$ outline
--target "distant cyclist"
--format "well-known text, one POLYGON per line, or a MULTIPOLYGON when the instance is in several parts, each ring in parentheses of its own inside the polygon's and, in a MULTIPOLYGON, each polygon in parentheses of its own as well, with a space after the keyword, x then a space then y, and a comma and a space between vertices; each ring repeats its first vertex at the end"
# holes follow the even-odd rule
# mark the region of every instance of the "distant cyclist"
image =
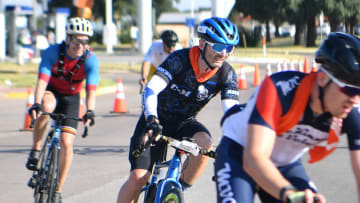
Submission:
POLYGON ((325 202, 324 196, 318 193, 316 188, 307 175, 301 161, 302 154, 309 152, 309 162, 314 163, 320 161, 336 149, 341 133, 346 134, 350 152, 350 158, 359 197, 360 173, 360 115, 358 105, 360 101, 360 39, 351 35, 343 33, 330 33, 316 52, 315 61, 321 65, 319 71, 308 74, 292 71, 276 73, 265 79, 248 102, 245 108, 238 106, 231 108, 224 116, 222 121, 223 137, 217 149, 217 155, 215 169, 218 202, 237 202, 248 203, 253 202, 254 195, 258 187, 260 199, 264 202, 284 202, 288 197, 292 197, 298 191, 305 191, 307 203, 312 202, 313 195, 317 197, 321 203, 325 202))
POLYGON ((156 69, 166 58, 170 54, 174 51, 183 48, 177 43, 178 41, 178 37, 176 33, 174 31, 170 30, 166 30, 162 32, 161 36, 161 40, 154 41, 151 45, 146 54, 141 68, 141 77, 139 82, 141 86, 141 90, 140 92, 141 94, 144 87, 148 80, 150 80, 156 69))
MULTIPOLYGON (((199 46, 195 46, 191 48, 183 49, 173 52, 157 69, 153 76, 146 86, 143 95, 143 113, 140 117, 133 135, 131 139, 129 158, 131 166, 130 176, 120 189, 117 202, 133 202, 137 197, 141 189, 146 183, 150 177, 154 162, 161 159, 161 153, 164 149, 163 145, 159 143, 144 152, 137 158, 132 155, 132 151, 137 149, 143 142, 143 139, 151 135, 153 131, 162 129, 162 134, 179 139, 183 137, 193 137, 199 146, 210 149, 212 145, 210 133, 207 128, 196 119, 197 113, 213 98, 220 92, 223 109, 225 111, 234 105, 239 103, 239 94, 237 86, 237 78, 234 69, 225 61, 235 48, 239 41, 239 35, 236 27, 229 20, 222 18, 215 17, 204 20, 199 26, 198 33, 200 37, 199 46)), ((180 181, 184 188, 189 188, 205 170, 208 162, 208 157, 199 155, 198 157, 191 156, 187 159, 181 176, 180 181)))
MULTIPOLYGON (((43 54, 39 69, 38 79, 36 88, 34 105, 28 111, 35 120, 32 148, 27 161, 26 166, 29 170, 36 170, 36 165, 39 159, 42 138, 46 130, 46 127, 49 120, 49 116, 41 116, 41 111, 50 112, 62 113, 68 116, 77 117, 79 113, 80 97, 80 91, 82 90, 83 82, 86 78, 86 101, 87 111, 84 117, 85 120, 84 125, 94 125, 95 94, 99 79, 99 63, 89 46, 89 37, 93 36, 93 30, 91 24, 87 19, 77 17, 71 18, 66 26, 66 40, 61 43, 50 46, 43 54)), ((60 154, 60 177, 56 195, 53 202, 61 202, 61 193, 64 182, 70 168, 73 157, 73 145, 77 129, 77 121, 73 120, 67 120, 63 126, 62 130, 60 143, 61 147, 60 154)))

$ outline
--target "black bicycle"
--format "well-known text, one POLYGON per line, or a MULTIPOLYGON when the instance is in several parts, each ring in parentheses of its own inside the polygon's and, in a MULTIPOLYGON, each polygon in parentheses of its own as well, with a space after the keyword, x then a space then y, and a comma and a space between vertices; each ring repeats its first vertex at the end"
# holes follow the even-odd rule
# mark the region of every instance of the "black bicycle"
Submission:
MULTIPOLYGON (((43 115, 49 115, 53 119, 53 123, 49 132, 45 139, 40 152, 40 158, 37 165, 37 169, 33 172, 32 176, 28 182, 28 186, 34 189, 34 197, 35 203, 42 203, 44 202, 51 203, 56 191, 58 185, 59 175, 59 164, 60 138, 62 126, 65 120, 70 119, 78 121, 84 120, 77 117, 70 117, 63 114, 51 113, 46 112, 42 112, 43 115)), ((82 137, 86 137, 88 130, 87 126, 86 126, 82 135, 82 137)))

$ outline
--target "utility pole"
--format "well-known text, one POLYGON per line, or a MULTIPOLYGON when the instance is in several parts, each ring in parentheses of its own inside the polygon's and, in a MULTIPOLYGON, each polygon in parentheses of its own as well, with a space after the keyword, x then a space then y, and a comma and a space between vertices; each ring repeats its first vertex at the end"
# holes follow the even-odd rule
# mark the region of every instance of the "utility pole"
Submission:
POLYGON ((0 62, 4 62, 5 61, 6 53, 6 42, 5 37, 6 33, 5 26, 5 18, 4 11, 3 0, 0 0, 0 62))
POLYGON ((37 4, 37 0, 33 0, 33 14, 31 22, 31 31, 37 31, 37 19, 36 10, 37 4))
POLYGON ((112 37, 109 37, 115 34, 111 32, 115 30, 113 30, 111 29, 113 25, 112 18, 112 0, 106 0, 106 28, 107 30, 105 38, 106 37, 107 37, 106 44, 106 49, 108 54, 112 54, 113 52, 113 46, 112 37))

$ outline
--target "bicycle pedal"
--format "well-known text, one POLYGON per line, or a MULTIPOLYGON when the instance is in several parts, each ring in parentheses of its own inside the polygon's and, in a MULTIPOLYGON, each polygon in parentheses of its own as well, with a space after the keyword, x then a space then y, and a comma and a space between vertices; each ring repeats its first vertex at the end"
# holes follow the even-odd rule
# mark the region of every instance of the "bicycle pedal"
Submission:
POLYGON ((36 184, 36 181, 34 177, 31 177, 29 180, 27 185, 31 188, 35 188, 36 184))

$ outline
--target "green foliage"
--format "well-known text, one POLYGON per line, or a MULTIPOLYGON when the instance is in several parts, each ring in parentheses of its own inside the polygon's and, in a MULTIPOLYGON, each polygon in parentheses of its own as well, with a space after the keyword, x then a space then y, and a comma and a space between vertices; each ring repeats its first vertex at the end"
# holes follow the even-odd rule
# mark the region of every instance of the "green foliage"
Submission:
POLYGON ((122 32, 121 33, 119 38, 121 43, 123 44, 127 44, 131 43, 129 44, 133 43, 133 39, 132 41, 129 30, 125 30, 122 32))

